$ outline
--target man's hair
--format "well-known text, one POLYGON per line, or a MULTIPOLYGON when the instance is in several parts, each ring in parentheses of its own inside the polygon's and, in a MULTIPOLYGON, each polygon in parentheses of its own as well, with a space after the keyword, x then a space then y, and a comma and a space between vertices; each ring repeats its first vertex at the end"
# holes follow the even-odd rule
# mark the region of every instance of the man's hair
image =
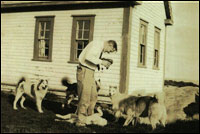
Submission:
POLYGON ((109 40, 108 43, 113 45, 113 49, 114 47, 117 52, 117 45, 116 41, 112 40, 109 40))

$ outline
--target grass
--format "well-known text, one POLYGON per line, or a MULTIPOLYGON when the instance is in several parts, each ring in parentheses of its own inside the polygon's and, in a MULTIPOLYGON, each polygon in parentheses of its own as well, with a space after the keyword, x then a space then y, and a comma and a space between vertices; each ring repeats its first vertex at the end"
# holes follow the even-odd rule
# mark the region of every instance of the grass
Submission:
POLYGON ((167 109, 168 118, 168 122, 173 122, 177 120, 187 120, 188 115, 190 117, 191 117, 195 114, 199 113, 199 99, 198 101, 199 96, 198 94, 199 88, 190 86, 181 87, 173 86, 165 86, 164 90, 165 94, 165 105, 167 109))
POLYGON ((136 127, 131 126, 123 127, 122 126, 124 119, 120 119, 116 124, 114 121, 114 117, 106 112, 105 111, 103 117, 108 120, 108 125, 104 127, 95 126, 93 125, 85 127, 77 127, 73 124, 65 122, 54 122, 55 114, 65 114, 75 112, 76 108, 77 107, 73 107, 69 109, 61 109, 61 103, 58 103, 50 101, 44 100, 43 103, 44 114, 40 114, 37 112, 35 104, 30 100, 26 100, 24 105, 27 107, 27 110, 21 109, 18 104, 19 111, 12 110, 12 104, 14 99, 13 95, 7 93, 1 92, 1 133, 30 133, 28 132, 37 133, 165 133, 163 132, 172 133, 176 132, 181 133, 199 133, 199 120, 187 121, 176 121, 175 123, 167 124, 165 128, 160 126, 159 126, 152 132, 150 125, 140 124, 136 125, 136 127))
POLYGON ((169 80, 165 80, 164 85, 167 86, 171 86, 182 87, 187 86, 198 87, 200 86, 191 82, 177 81, 169 80))

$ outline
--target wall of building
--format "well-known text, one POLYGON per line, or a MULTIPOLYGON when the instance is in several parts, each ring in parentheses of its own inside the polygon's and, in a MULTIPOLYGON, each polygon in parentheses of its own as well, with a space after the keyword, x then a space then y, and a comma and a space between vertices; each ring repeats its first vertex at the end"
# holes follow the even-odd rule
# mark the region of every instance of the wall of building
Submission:
POLYGON ((49 84, 50 88, 57 89, 65 89, 67 88, 61 85, 61 79, 66 76, 69 77, 71 82, 76 82, 76 68, 77 64, 67 63, 70 59, 71 36, 72 26, 72 19, 71 15, 95 14, 94 32, 93 39, 104 39, 102 40, 112 39, 117 41, 119 51, 115 54, 109 55, 103 55, 103 57, 109 57, 114 59, 114 63, 109 70, 105 70, 104 72, 96 75, 101 78, 103 89, 108 89, 109 86, 119 86, 120 64, 121 36, 122 32, 123 14, 123 8, 115 8, 113 9, 98 9, 76 10, 55 11, 27 12, 9 13, 5 13, 1 14, 1 79, 1 83, 16 84, 21 76, 26 76, 34 81, 41 78, 46 78, 49 80, 49 84), (35 24, 35 16, 47 16, 50 15, 55 15, 54 28, 53 39, 52 62, 32 61, 33 57, 34 40, 35 24))
POLYGON ((143 1, 142 5, 139 5, 133 8, 132 20, 132 26, 131 47, 130 69, 129 94, 133 92, 134 91, 143 92, 141 93, 147 92, 162 91, 163 77, 163 72, 164 50, 164 46, 165 30, 164 19, 166 18, 164 4, 163 2, 153 2, 143 1), (138 61, 139 31, 140 19, 142 19, 148 22, 147 44, 146 54, 147 54, 146 68, 142 68, 138 67, 138 61), (154 28, 155 26, 161 29, 160 42, 160 57, 159 70, 154 70, 153 68, 154 54, 154 28))

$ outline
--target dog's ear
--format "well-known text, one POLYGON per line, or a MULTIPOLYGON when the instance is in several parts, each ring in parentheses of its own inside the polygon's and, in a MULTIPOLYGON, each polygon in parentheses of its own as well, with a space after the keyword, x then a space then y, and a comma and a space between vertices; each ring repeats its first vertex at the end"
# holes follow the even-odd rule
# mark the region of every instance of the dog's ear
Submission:
POLYGON ((42 80, 41 78, 40 84, 44 82, 43 78, 42 80))
POLYGON ((44 81, 44 79, 41 79, 37 86, 37 90, 40 90, 40 86, 44 81))
POLYGON ((48 85, 48 80, 46 78, 46 82, 48 85))

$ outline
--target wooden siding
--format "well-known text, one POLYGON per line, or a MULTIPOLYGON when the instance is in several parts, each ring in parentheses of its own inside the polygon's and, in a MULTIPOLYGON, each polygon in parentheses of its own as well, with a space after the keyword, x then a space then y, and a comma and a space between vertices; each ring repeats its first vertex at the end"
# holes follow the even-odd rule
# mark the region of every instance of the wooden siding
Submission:
POLYGON ((131 48, 130 75, 129 94, 130 94, 134 91, 140 92, 142 93, 147 92, 162 91, 163 79, 163 70, 164 52, 164 48, 165 28, 164 21, 166 17, 165 12, 165 10, 163 2, 147 2, 143 1, 142 5, 137 6, 133 8, 133 17, 132 25, 131 48), (138 60, 138 53, 139 33, 139 29, 140 19, 146 20, 148 22, 147 45, 147 55, 146 68, 140 68, 137 66, 138 60), (153 58, 154 46, 154 30, 155 26, 161 29, 160 42, 160 53, 159 70, 155 70, 152 68, 153 64, 154 56, 153 58))
MULTIPOLYGON (((1 14, 1 64, 1 83, 5 83, 16 84, 21 76, 26 76, 30 78, 34 81, 40 78, 46 78, 49 80, 49 84, 50 88, 55 89, 60 89, 64 90, 66 88, 61 85, 61 78, 68 76, 72 82, 76 82, 76 68, 77 64, 71 64, 67 62, 70 61, 71 33, 72 29, 72 23, 73 17, 70 15, 75 15, 96 14, 95 18, 94 31, 93 39, 101 39, 105 40, 110 39, 116 40, 119 50, 121 50, 121 42, 123 15, 123 8, 116 8, 114 9, 102 9, 80 10, 55 11, 31 12, 9 13, 5 13, 1 14), (34 42, 35 20, 35 16, 51 16, 53 15, 55 16, 54 25, 52 56, 52 62, 32 61, 33 57, 34 42)), ((98 77, 101 77, 102 84, 104 89, 107 89, 110 85, 119 87, 120 63, 120 59, 121 51, 119 51, 115 54, 107 55, 103 55, 103 57, 114 58, 114 63, 109 70, 105 70, 104 73, 97 74, 98 77)), ((106 90, 102 90, 101 92, 107 92, 106 90)))

